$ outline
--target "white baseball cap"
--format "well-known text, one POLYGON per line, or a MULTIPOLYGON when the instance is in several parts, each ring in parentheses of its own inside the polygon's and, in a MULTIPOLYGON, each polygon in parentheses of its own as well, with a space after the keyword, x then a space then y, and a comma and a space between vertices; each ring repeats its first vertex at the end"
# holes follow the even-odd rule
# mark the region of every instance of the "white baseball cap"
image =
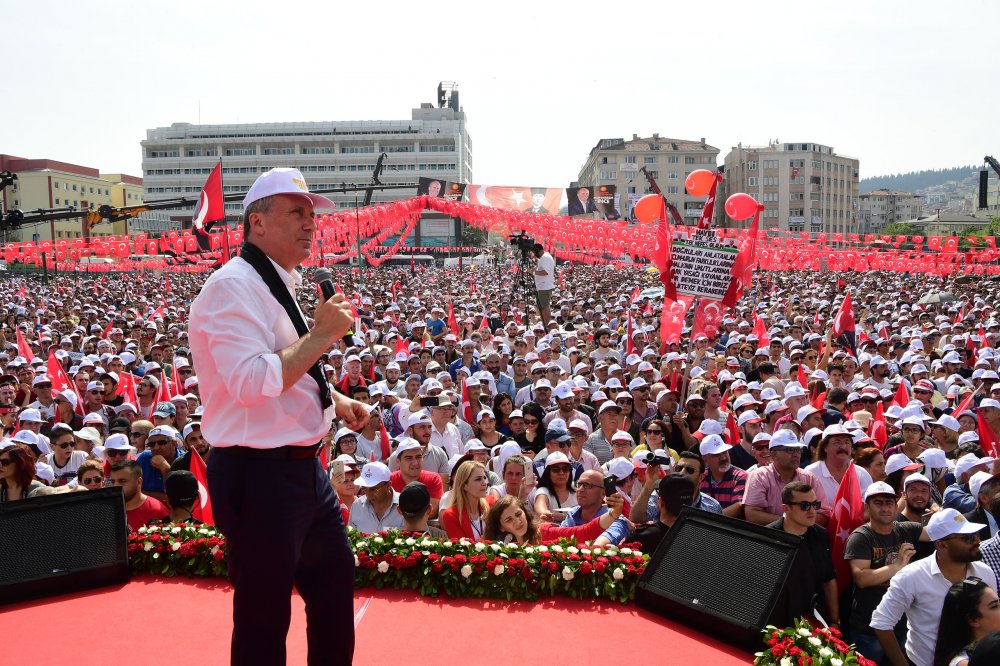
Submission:
POLYGON ((389 481, 390 479, 390 472, 388 467, 380 462, 375 461, 365 464, 360 473, 354 481, 354 485, 370 488, 389 481))
POLYGON ((895 497, 895 492, 890 485, 882 481, 878 481, 869 485, 864 494, 864 501, 867 501, 871 497, 877 495, 887 495, 895 497))
POLYGON ((619 480, 624 480, 635 471, 635 467, 631 460, 626 458, 618 457, 610 461, 608 465, 608 470, 610 474, 614 476, 619 480))
POLYGON ((769 448, 772 449, 779 447, 791 447, 804 448, 806 445, 798 439, 794 432, 788 429, 781 429, 773 434, 769 442, 769 448))
POLYGON ((919 472, 915 472, 908 476, 904 482, 903 486, 904 490, 914 483, 919 482, 925 483, 929 486, 933 485, 932 484, 929 478, 919 472))
POLYGON ((886 462, 885 472, 887 476, 897 471, 904 470, 918 470, 922 465, 914 462, 903 453, 897 453, 890 456, 886 462))
POLYGON ((934 541, 940 540, 956 534, 975 534, 987 526, 985 525, 968 521, 964 516, 955 509, 947 508, 939 511, 932 515, 927 526, 928 536, 934 541))
POLYGON ((722 453, 734 448, 726 442, 718 435, 712 434, 704 437, 699 447, 699 452, 702 456, 722 453))
POLYGON ((274 168, 260 175, 253 184, 247 193, 243 201, 244 210, 252 203, 266 197, 282 194, 293 194, 302 195, 310 199, 314 208, 331 209, 336 208, 336 203, 323 196, 309 193, 308 186, 304 177, 299 170, 292 168, 274 168))

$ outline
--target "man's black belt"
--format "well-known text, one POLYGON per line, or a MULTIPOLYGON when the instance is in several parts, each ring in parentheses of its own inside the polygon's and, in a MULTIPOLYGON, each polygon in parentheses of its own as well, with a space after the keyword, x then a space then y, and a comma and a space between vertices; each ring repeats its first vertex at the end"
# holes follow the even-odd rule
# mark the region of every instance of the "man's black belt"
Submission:
POLYGON ((217 447, 215 451, 223 451, 240 457, 266 459, 291 460, 299 460, 318 457, 320 449, 320 443, 308 446, 285 446, 266 449, 262 449, 244 446, 217 447))

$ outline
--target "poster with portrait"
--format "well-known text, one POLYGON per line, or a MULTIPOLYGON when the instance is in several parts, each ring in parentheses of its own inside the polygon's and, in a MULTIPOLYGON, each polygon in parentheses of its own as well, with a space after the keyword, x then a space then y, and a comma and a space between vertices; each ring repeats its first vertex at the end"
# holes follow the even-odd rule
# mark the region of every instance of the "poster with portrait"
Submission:
POLYGON ((611 220, 618 220, 622 218, 618 208, 616 185, 600 185, 592 187, 592 191, 596 212, 606 219, 611 220))
POLYGON ((469 184, 466 189, 469 202, 481 205, 504 209, 543 214, 558 214, 562 202, 563 188, 532 187, 526 186, 499 186, 475 184, 469 184))
POLYGON ((585 186, 583 187, 571 187, 566 189, 568 204, 568 215, 573 216, 585 215, 595 212, 596 209, 593 194, 593 188, 585 186))
POLYGON ((433 197, 444 197, 446 193, 446 187, 447 183, 445 180, 419 177, 417 195, 425 195, 433 197))

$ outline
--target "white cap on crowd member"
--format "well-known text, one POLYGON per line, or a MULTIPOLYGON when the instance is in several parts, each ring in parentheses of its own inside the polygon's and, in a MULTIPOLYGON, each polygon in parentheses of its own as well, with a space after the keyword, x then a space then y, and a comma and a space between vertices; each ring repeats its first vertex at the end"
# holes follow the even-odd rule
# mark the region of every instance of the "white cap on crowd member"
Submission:
POLYGON ((602 403, 598 411, 599 415, 607 411, 614 410, 621 413, 621 407, 612 401, 609 400, 603 403, 602 403))
POLYGON ((904 490, 914 483, 925 483, 929 486, 932 486, 931 482, 929 478, 923 474, 919 472, 915 472, 909 475, 904 482, 903 485, 904 490))
POLYGON ((917 460, 923 463, 926 469, 947 469, 950 467, 944 450, 933 448, 928 448, 917 455, 917 460))
POLYGON ((39 438, 33 431, 27 430, 19 430, 10 438, 15 442, 28 445, 33 445, 37 446, 39 443, 39 438))
POLYGON ((796 423, 801 426, 806 419, 813 414, 825 412, 825 409, 815 407, 809 404, 800 407, 796 415, 796 423))
POLYGON ((94 445, 99 445, 101 440, 100 434, 94 427, 84 427, 80 430, 75 432, 74 436, 80 439, 82 439, 94 445))
POLYGON ((711 435, 722 435, 724 432, 724 427, 716 420, 710 419, 703 420, 695 434, 700 434, 704 436, 711 435))
POLYGON ((488 450, 484 443, 480 439, 472 438, 465 444, 463 452, 466 453, 479 450, 484 451, 488 450))
POLYGON ((990 398, 985 398, 979 403, 978 407, 979 409, 988 408, 993 408, 1000 409, 1000 401, 990 398))
POLYGON ((788 447, 803 448, 807 445, 800 441, 792 430, 786 429, 781 429, 773 434, 769 442, 769 448, 772 449, 780 447, 788 447))
POLYGON ((887 476, 897 471, 904 470, 920 470, 921 464, 913 461, 903 453, 897 453, 890 456, 886 462, 885 472, 887 476))
POLYGON ((985 471, 981 471, 976 473, 970 478, 969 483, 970 493, 972 497, 978 500, 978 498, 982 485, 995 477, 991 472, 985 471))
POLYGON ((201 432, 201 426, 200 422, 196 421, 192 421, 186 424, 182 432, 182 439, 186 440, 191 433, 196 431, 201 432))
POLYGON ((887 495, 895 498, 896 494, 892 487, 888 484, 879 480, 869 485, 864 494, 864 501, 867 502, 869 498, 879 495, 887 495))
POLYGON ((704 437, 699 447, 699 452, 702 456, 719 454, 728 451, 734 447, 728 444, 718 435, 712 434, 704 437))
POLYGON ((648 382, 641 377, 636 377, 630 381, 627 388, 631 391, 644 388, 649 386, 648 382))
POLYGON ((956 418, 950 415, 944 414, 936 420, 928 422, 931 425, 936 425, 956 433, 960 430, 960 425, 956 418))
POLYGON ((762 419, 756 412, 752 410, 748 410, 740 414, 737 421, 737 426, 742 426, 748 423, 758 423, 762 421, 762 419))
POLYGON ((905 426, 913 426, 918 427, 922 430, 925 430, 925 426, 923 418, 912 416, 908 416, 903 418, 900 425, 901 428, 905 426))
POLYGON ((609 462, 607 467, 609 474, 613 475, 618 481, 622 481, 634 473, 635 467, 631 460, 623 457, 616 457, 609 462))
POLYGON ((116 416, 128 411, 138 414, 139 413, 137 407, 131 403, 125 402, 118 406, 113 408, 116 416))
POLYGON ((124 450, 134 450, 130 443, 128 436, 121 433, 111 434, 105 441, 104 444, 105 449, 124 450))
POLYGON ((342 427, 334 434, 334 442, 337 443, 342 439, 347 436, 351 436, 357 438, 358 433, 346 427, 342 427))
POLYGON ((792 383, 784 389, 784 398, 806 396, 806 392, 801 386, 796 383, 792 383))
POLYGON ((275 195, 284 194, 299 195, 307 197, 316 209, 331 209, 336 208, 336 204, 324 196, 310 193, 304 177, 298 169, 283 168, 274 168, 260 175, 249 189, 243 201, 244 210, 258 200, 275 195))
POLYGON ((733 404, 733 409, 736 410, 740 409, 748 405, 757 405, 762 404, 761 402, 756 400, 750 393, 746 393, 737 397, 733 404))
POLYGON ((405 428, 409 428, 417 425, 424 424, 432 425, 432 421, 429 414, 424 408, 416 412, 412 412, 406 420, 405 428))
POLYGON ((345 467, 352 467, 356 469, 362 466, 353 456, 346 454, 339 454, 333 461, 338 461, 343 463, 345 467))
POLYGON ((776 412, 788 410, 788 407, 779 400, 770 400, 766 405, 764 410, 765 418, 776 412))
POLYGON ((966 474, 976 467, 992 463, 994 461, 989 458, 980 458, 973 453, 969 453, 962 456, 956 461, 954 473, 957 481, 962 482, 961 477, 966 474))
POLYGON ((41 417, 40 410, 32 408, 22 410, 18 417, 18 421, 23 422, 34 422, 43 423, 46 421, 41 417))
POLYGON ((573 397, 573 387, 566 383, 560 383, 553 389, 553 396, 557 399, 568 399, 573 397))
POLYGON ((956 509, 947 508, 934 513, 929 520, 927 527, 928 534, 932 541, 938 541, 957 534, 975 534, 987 526, 983 524, 970 522, 960 513, 956 509))
POLYGON ((167 425, 160 425, 151 429, 147 435, 147 441, 153 437, 162 436, 175 440, 179 438, 179 432, 171 426, 167 425))
POLYGON ((374 461, 365 464, 360 473, 354 481, 354 484, 361 487, 371 488, 390 481, 390 472, 388 467, 380 462, 374 461))
POLYGON ((410 437, 404 437, 400 439, 395 451, 397 456, 405 451, 418 449, 422 451, 423 447, 417 440, 410 437))
POLYGON ((569 458, 562 452, 557 451, 555 452, 549 453, 545 459, 545 468, 558 464, 570 464, 569 458))
POLYGON ((968 431, 960 434, 958 440, 958 445, 960 446, 969 442, 979 442, 980 440, 979 435, 977 431, 968 431))

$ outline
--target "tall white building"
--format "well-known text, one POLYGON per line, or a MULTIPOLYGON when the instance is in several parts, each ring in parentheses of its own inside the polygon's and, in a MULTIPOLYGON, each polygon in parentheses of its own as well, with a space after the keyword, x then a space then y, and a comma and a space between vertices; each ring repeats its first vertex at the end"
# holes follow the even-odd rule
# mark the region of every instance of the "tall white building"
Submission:
POLYGON ((644 166, 655 180, 668 201, 675 206, 688 224, 697 224, 706 198, 687 196, 684 185, 687 174, 697 169, 715 170, 720 150, 705 143, 705 139, 691 140, 664 138, 655 132, 651 137, 643 138, 634 133, 631 140, 616 138, 600 140, 591 150, 578 176, 577 183, 582 186, 599 185, 616 185, 619 201, 618 210, 627 218, 635 201, 652 192, 647 179, 639 169, 644 166))
MULTIPOLYGON (((368 185, 380 154, 386 154, 380 180, 384 185, 415 183, 422 177, 469 184, 472 177, 472 146, 465 113, 458 104, 458 92, 452 87, 438 90, 438 105, 427 102, 412 110, 409 120, 365 120, 211 125, 178 124, 147 130, 147 138, 142 142, 145 201, 188 196, 196 199, 211 169, 222 159, 224 194, 245 193, 260 174, 276 167, 295 167, 303 173, 313 191, 355 184, 368 185)), ((428 212, 419 226, 423 245, 445 244, 443 222, 428 212)), ((373 192, 372 204, 408 198, 417 194, 415 188, 373 192)), ((352 208, 364 200, 364 192, 327 195, 342 208, 352 208)), ((226 203, 227 218, 234 221, 243 208, 239 200, 226 203)), ((171 218, 190 220, 193 209, 171 211, 171 218)))
POLYGON ((735 146, 725 158, 725 196, 744 191, 766 206, 761 218, 761 227, 801 232, 855 233, 854 214, 859 185, 859 163, 858 159, 835 154, 832 147, 811 143, 781 143, 776 141, 761 147, 735 146))

